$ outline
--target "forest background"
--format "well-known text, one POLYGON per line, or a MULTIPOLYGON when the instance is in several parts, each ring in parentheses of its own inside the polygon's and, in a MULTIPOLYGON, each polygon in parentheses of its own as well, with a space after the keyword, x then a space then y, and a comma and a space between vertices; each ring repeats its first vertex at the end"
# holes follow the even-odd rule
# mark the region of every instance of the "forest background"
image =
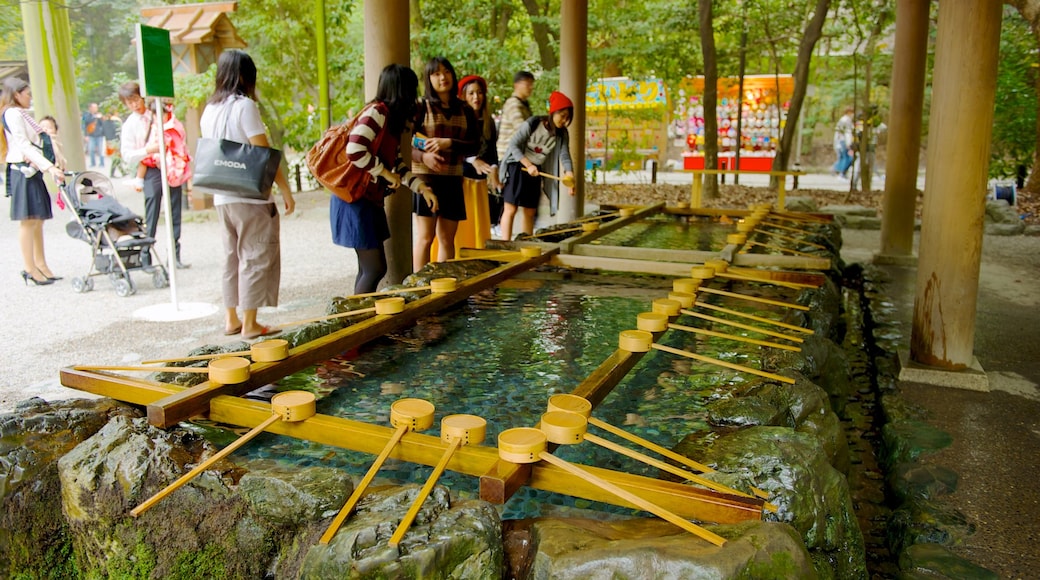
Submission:
MULTIPOLYGON (((589 0, 588 79, 623 76, 635 79, 657 78, 674 87, 683 77, 701 75, 713 67, 719 77, 738 76, 743 58, 746 74, 791 74, 805 65, 811 90, 805 95, 801 141, 810 169, 823 170, 829 162, 834 123, 847 106, 854 106, 872 125, 887 121, 894 32, 895 0, 685 0, 589 0), (821 10, 827 13, 818 37, 807 53, 803 48, 813 14, 821 10), (705 50, 700 30, 711 30, 714 47, 705 50)), ((448 57, 460 75, 481 74, 489 81, 489 102, 496 111, 512 91, 512 74, 520 69, 533 71, 538 79, 532 103, 536 114, 544 111, 548 93, 558 86, 560 2, 566 0, 411 0, 412 67, 421 73, 423 62, 434 54, 448 57)), ((319 138, 320 124, 308 105, 318 106, 318 90, 313 3, 299 0, 239 0, 237 11, 229 14, 262 73, 259 88, 262 110, 275 143, 299 151, 307 148, 319 138)), ((1040 132, 1037 125, 1038 43, 1040 36, 1040 0, 1013 0, 1004 10, 990 174, 994 177, 1013 177, 1020 165, 1034 169, 1040 132)), ((119 108, 114 89, 136 75, 136 57, 131 43, 142 6, 185 3, 148 0, 70 0, 69 7, 80 106, 99 101, 104 111, 119 108)), ((363 0, 325 3, 333 123, 342 122, 363 103, 363 0)), ((0 4, 0 60, 25 59, 19 2, 2 0, 0 4)), ((207 74, 177 76, 178 107, 200 105, 213 89, 213 68, 207 74)), ((926 87, 922 147, 927 143, 931 65, 926 87)), ((1040 170, 1033 170, 1027 189, 1040 192, 1040 170)), ((938 5, 932 2, 931 59, 938 5)))

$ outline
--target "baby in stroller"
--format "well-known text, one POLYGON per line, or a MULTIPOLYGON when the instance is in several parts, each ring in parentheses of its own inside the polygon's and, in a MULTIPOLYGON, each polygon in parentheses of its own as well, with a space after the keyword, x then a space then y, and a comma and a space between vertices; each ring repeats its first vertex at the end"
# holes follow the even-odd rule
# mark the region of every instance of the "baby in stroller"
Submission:
MULTIPOLYGON (((112 282, 118 296, 125 297, 135 293, 137 288, 129 272, 136 270, 145 270, 151 273, 154 287, 161 288, 168 286, 168 274, 162 265, 146 267, 142 265, 142 255, 154 252, 155 239, 146 235, 141 217, 135 214, 116 200, 112 183, 107 177, 97 172, 87 172, 71 173, 59 190, 63 199, 73 210, 74 219, 65 226, 70 237, 82 240, 90 245, 92 250, 91 261, 85 276, 71 278, 72 287, 78 292, 88 292, 94 288, 93 276, 107 275, 112 282)), ((158 255, 152 255, 152 264, 161 264, 158 255)))

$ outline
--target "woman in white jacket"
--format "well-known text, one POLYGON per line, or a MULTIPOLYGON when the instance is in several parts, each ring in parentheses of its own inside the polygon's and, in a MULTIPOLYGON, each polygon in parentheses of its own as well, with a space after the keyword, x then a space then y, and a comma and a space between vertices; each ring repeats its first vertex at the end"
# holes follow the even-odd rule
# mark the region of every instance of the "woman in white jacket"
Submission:
POLYGON ((50 138, 28 113, 32 101, 31 90, 27 82, 18 78, 10 77, 4 80, 0 100, 0 111, 3 121, 3 139, 0 143, 0 152, 4 155, 7 165, 6 175, 7 193, 11 198, 11 220, 20 222, 19 240, 25 269, 20 273, 26 285, 31 281, 35 285, 48 285, 62 278, 55 276, 46 263, 43 238, 43 221, 52 218, 51 199, 43 179, 43 173, 50 173, 57 183, 64 180, 63 172, 53 163, 53 147, 50 142, 50 138), (44 155, 48 149, 51 153, 51 160, 44 155))

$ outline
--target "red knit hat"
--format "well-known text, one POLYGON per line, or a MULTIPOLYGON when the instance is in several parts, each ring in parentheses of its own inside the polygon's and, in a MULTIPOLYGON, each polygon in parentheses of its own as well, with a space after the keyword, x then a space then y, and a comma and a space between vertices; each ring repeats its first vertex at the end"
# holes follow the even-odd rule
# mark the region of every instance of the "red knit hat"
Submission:
POLYGON ((464 90, 467 85, 473 82, 477 82, 481 87, 486 96, 487 92, 487 84, 484 78, 477 75, 469 75, 462 78, 458 83, 458 95, 460 98, 464 98, 464 90))
POLYGON ((558 111, 569 108, 573 110, 574 106, 570 98, 561 92, 554 91, 550 94, 549 101, 549 113, 550 115, 558 111))

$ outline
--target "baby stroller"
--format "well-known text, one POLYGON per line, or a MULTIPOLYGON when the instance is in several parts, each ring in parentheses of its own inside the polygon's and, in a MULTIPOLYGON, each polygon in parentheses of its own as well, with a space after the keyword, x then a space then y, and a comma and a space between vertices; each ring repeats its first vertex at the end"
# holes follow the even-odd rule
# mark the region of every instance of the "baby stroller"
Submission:
POLYGON ((74 219, 65 226, 69 236, 87 242, 92 248, 91 264, 85 276, 72 278, 71 283, 74 290, 83 293, 91 291, 94 286, 93 276, 107 275, 113 284, 117 295, 122 298, 136 293, 136 287, 130 275, 132 270, 143 270, 142 255, 151 251, 153 268, 147 268, 151 272, 153 285, 158 289, 169 285, 168 275, 153 247, 156 239, 147 236, 143 228, 142 219, 116 200, 113 185, 109 178, 98 172, 87 171, 76 173, 66 173, 67 177, 58 192, 73 211, 74 219))

